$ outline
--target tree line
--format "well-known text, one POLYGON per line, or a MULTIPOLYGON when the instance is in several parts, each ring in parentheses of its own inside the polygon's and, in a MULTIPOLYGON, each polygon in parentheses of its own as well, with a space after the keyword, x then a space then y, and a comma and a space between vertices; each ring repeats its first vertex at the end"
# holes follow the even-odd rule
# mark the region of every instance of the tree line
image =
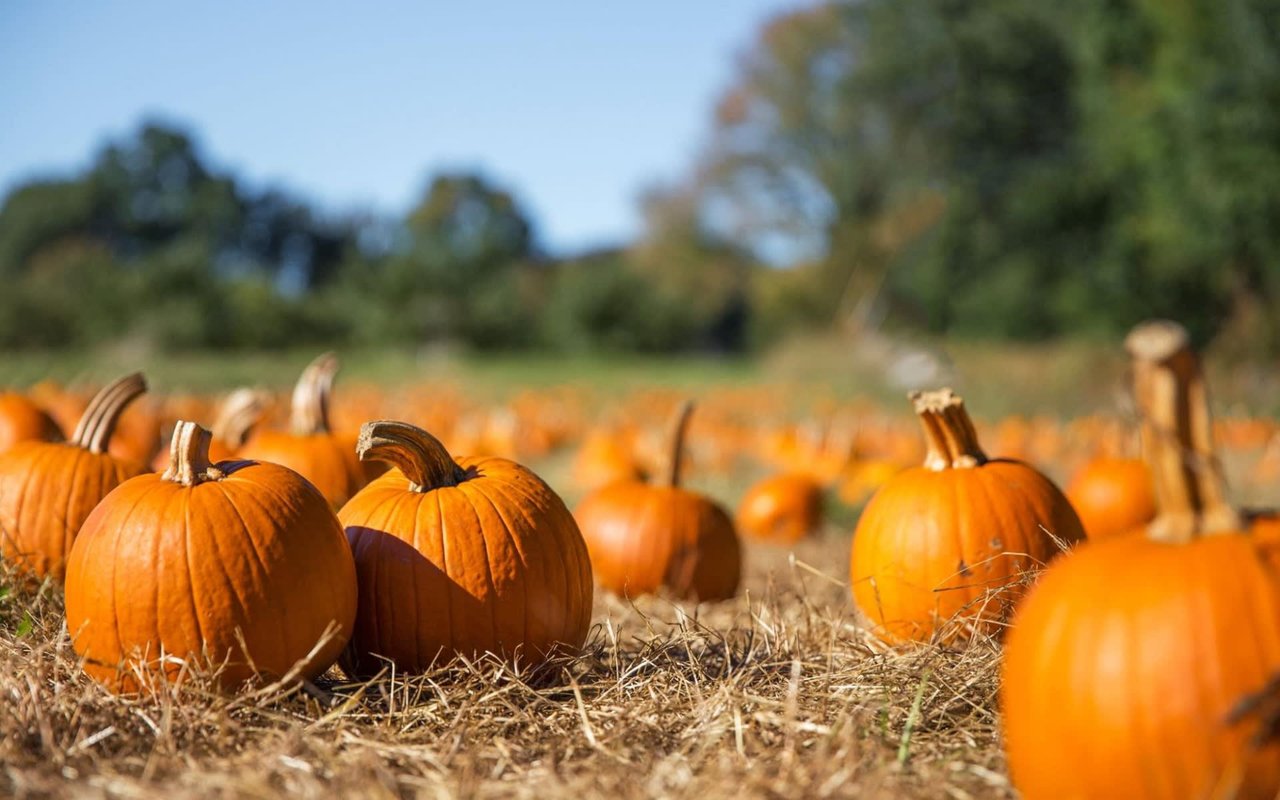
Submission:
POLYGON ((459 173, 432 177, 419 202, 401 218, 328 214, 284 190, 258 189, 210 164, 186 131, 153 122, 104 147, 80 174, 18 185, 0 207, 0 347, 76 347, 134 338, 164 348, 265 348, 342 342, 375 345, 457 342, 481 349, 540 348, 659 352, 748 349, 805 329, 871 328, 1024 340, 1066 335, 1112 337, 1148 316, 1176 316, 1202 341, 1216 336, 1262 352, 1280 348, 1280 0, 1076 0, 1049 4, 1023 0, 859 0, 815 4, 769 20, 739 59, 734 79, 714 109, 711 135, 684 178, 645 197, 643 233, 632 243, 566 259, 545 252, 526 211, 506 189, 482 175, 459 173))

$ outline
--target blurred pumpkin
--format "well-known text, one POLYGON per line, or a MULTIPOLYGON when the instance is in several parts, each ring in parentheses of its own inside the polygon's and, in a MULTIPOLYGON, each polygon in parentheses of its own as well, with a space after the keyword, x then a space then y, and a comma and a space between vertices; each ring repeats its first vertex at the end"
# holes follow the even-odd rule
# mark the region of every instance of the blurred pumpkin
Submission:
POLYGON ((822 523, 824 499, 822 486, 810 475, 803 473, 785 473, 765 478, 750 487, 741 501, 736 514, 737 529, 750 537, 778 544, 792 544, 819 532, 822 523))
POLYGON ((64 437, 63 432, 52 417, 26 396, 16 392, 5 391, 0 393, 0 453, 6 452, 15 444, 22 441, 45 441, 52 442, 61 441, 64 437))
POLYGON ((303 372, 293 392, 288 431, 258 430, 240 447, 239 457, 279 464, 295 471, 314 484, 335 509, 339 508, 374 476, 382 471, 380 466, 370 467, 361 464, 355 452, 355 438, 333 432, 330 425, 328 411, 333 382, 339 367, 337 355, 326 353, 314 359, 303 372))
POLYGON ((742 556, 733 521, 720 505, 704 495, 679 487, 687 427, 694 405, 687 401, 678 412, 671 437, 668 478, 665 485, 651 485, 636 481, 618 481, 597 490, 582 501, 575 513, 587 544, 596 578, 604 589, 625 596, 636 596, 666 589, 678 598, 705 601, 733 598, 739 585, 742 556))
POLYGON ((1150 473, 1144 462, 1139 459, 1100 458, 1091 461, 1078 471, 1066 488, 1066 494, 1080 518, 1089 539, 1100 539, 1133 532, 1156 516, 1155 500, 1150 473))
POLYGON ((36 578, 63 578, 65 560, 80 527, 96 505, 117 485, 148 470, 142 463, 122 459, 108 452, 109 443, 125 407, 147 390, 142 374, 134 373, 107 385, 90 403, 68 443, 29 441, 19 443, 0 456, 0 555, 21 572, 36 578))
POLYGON ((1271 721, 1258 712, 1260 695, 1275 691, 1280 669, 1280 577, 1263 540, 1246 533, 1240 517, 1225 502, 1222 475, 1208 448, 1211 433, 1205 384, 1183 328, 1171 323, 1148 323, 1133 330, 1127 342, 1135 364, 1135 392, 1143 418, 1144 454, 1153 475, 1159 513, 1142 534, 1089 544, 1050 568, 1017 613, 1006 644, 1001 691, 1005 739, 1013 782, 1027 800, 1067 797, 1182 798, 1202 797, 1273 798, 1280 792, 1280 745, 1271 721))
MULTIPOLYGON (((270 406, 270 398, 265 391, 248 388, 240 388, 228 394, 219 407, 217 415, 211 428, 210 459, 216 462, 230 459, 235 456, 248 438, 253 429, 261 422, 270 406)), ((163 450, 152 462, 153 471, 163 472, 169 468, 171 450, 163 450)))

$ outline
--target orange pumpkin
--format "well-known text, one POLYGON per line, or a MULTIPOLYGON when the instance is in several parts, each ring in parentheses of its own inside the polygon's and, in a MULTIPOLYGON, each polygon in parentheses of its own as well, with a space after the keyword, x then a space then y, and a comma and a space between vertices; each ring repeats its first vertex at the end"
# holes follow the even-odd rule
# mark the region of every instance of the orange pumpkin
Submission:
POLYGON ((355 453, 355 439, 331 430, 328 411, 333 381, 340 365, 335 354, 326 353, 314 360, 303 372, 293 392, 289 431, 264 430, 253 435, 241 449, 239 455, 244 458, 280 464, 294 470, 313 483, 335 509, 339 508, 368 482, 371 472, 360 463, 355 453))
POLYGON ((765 541, 781 544, 792 544, 817 533, 822 523, 824 499, 822 486, 806 473, 784 473, 763 479, 748 489, 737 510, 736 521, 738 529, 747 535, 765 541))
POLYGON ((65 561, 77 532, 96 504, 121 482, 147 471, 143 464, 124 460, 107 452, 117 422, 128 404, 147 390, 142 374, 131 374, 105 387, 90 403, 69 442, 57 443, 34 441, 21 442, 0 456, 0 556, 34 578, 63 578, 65 561))
POLYGON ((1089 539, 1101 539, 1132 532, 1153 519, 1156 513, 1155 500, 1150 473, 1144 462, 1138 459, 1099 458, 1091 461, 1078 471, 1066 488, 1066 494, 1080 518, 1089 539))
POLYGON ((155 678, 181 679, 184 661, 206 659, 220 668, 218 679, 230 688, 260 673, 275 678, 312 679, 333 663, 350 636, 356 608, 355 566, 338 522, 322 495, 294 472, 276 465, 246 461, 208 462, 210 434, 189 421, 178 423, 171 447, 171 468, 164 474, 133 477, 107 496, 86 521, 67 562, 66 605, 68 631, 89 675, 116 691, 134 692, 155 678))
POLYGON ((25 396, 16 392, 0 392, 0 453, 4 453, 17 443, 23 441, 62 441, 63 433, 55 421, 32 401, 25 396))
POLYGON ((1274 692, 1280 669, 1280 576, 1267 538, 1243 533, 1240 517, 1222 501, 1225 489, 1216 461, 1204 456, 1211 428, 1203 379, 1181 326, 1155 322, 1135 329, 1127 343, 1135 361, 1135 388, 1144 428, 1144 453, 1154 478, 1159 514, 1142 534, 1093 543, 1051 567, 1018 612, 1006 643, 1001 696, 1006 747, 1013 781, 1025 798, 1274 798, 1280 790, 1280 750, 1263 695, 1274 692))
POLYGON ((575 513, 587 544, 594 572, 602 587, 619 595, 630 596, 653 593, 664 587, 676 598, 709 601, 734 597, 740 580, 742 554, 732 519, 718 503, 703 495, 680 487, 680 474, 686 431, 693 404, 687 402, 678 414, 672 437, 669 476, 666 485, 651 485, 635 481, 616 482, 595 491, 582 502, 575 513))
POLYGON ((923 466, 903 471, 884 484, 867 504, 855 530, 851 561, 851 580, 856 604, 874 625, 876 635, 888 642, 961 639, 976 631, 987 635, 997 631, 1009 608, 1025 589, 1024 577, 1084 537, 1080 522, 1064 495, 1047 477, 1020 461, 986 458, 961 398, 947 389, 910 395, 924 428, 929 449, 923 466))
POLYGON ((357 449, 361 460, 378 460, 397 466, 360 491, 339 513, 355 557, 359 590, 359 613, 344 665, 357 676, 375 673, 390 660, 399 671, 420 672, 458 652, 470 655, 487 652, 524 662, 544 660, 558 645, 575 649, 582 646, 589 628, 593 591, 589 557, 576 523, 558 495, 531 471, 514 462, 494 457, 453 459, 435 436, 405 423, 381 421, 364 424, 357 449))

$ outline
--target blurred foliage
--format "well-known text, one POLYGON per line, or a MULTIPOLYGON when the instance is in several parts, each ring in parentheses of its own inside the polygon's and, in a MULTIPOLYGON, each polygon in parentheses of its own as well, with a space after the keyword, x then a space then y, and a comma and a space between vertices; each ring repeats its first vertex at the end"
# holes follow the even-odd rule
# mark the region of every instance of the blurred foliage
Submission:
POLYGON ((510 192, 480 174, 435 175, 404 218, 326 215, 286 191, 257 189, 209 165, 188 133, 154 123, 104 147, 80 175, 32 181, 13 190, 0 207, 0 347, 81 346, 121 340, 167 349, 452 343, 490 350, 725 352, 765 345, 804 328, 888 326, 957 336, 1038 339, 1067 334, 1113 338, 1146 316, 1175 316, 1202 341, 1216 336, 1226 352, 1280 352, 1280 146, 1280 0, 1076 0, 1058 5, 1016 0, 830 0, 770 19, 738 63, 735 79, 716 106, 713 135, 686 178, 645 197, 642 235, 624 247, 556 260, 542 251, 528 213, 510 192))

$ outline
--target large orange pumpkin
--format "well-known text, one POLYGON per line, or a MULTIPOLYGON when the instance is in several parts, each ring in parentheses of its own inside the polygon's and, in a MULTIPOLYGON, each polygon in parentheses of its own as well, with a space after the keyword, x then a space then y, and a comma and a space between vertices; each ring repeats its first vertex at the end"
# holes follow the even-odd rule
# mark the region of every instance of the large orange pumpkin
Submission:
POLYGON ((114 690, 132 692, 157 677, 180 679, 184 661, 207 659, 220 668, 219 681, 230 688, 260 673, 272 677, 313 678, 332 664, 347 642, 356 613, 355 567, 340 526, 324 497, 294 472, 276 465, 249 461, 208 462, 210 434, 192 422, 179 422, 171 446, 171 468, 163 475, 144 475, 125 482, 103 500, 86 521, 68 559, 66 590, 67 626, 88 673, 114 690))
POLYGON ((263 430, 252 435, 240 450, 240 457, 283 465, 297 472, 315 485, 335 509, 339 508, 368 482, 371 471, 360 463, 355 453, 355 438, 331 431, 329 419, 329 405, 333 382, 339 367, 338 359, 333 353, 326 353, 315 359, 303 372, 294 390, 288 431, 263 430))
POLYGON ((26 396, 16 392, 0 392, 0 453, 4 453, 17 443, 23 441, 62 441, 63 433, 55 421, 26 396))
POLYGON ((357 676, 375 673, 391 661, 399 671, 418 672, 459 652, 467 655, 488 652, 526 663, 542 660, 558 646, 576 649, 583 644, 589 627, 593 590, 589 556, 575 521, 557 494, 531 471, 514 462, 494 457, 453 459, 435 437, 406 423, 379 421, 363 425, 357 449, 361 460, 378 460, 398 466, 360 491, 339 513, 354 554, 359 586, 359 613, 345 663, 357 676))
POLYGON ((1153 519, 1156 513, 1155 500, 1150 473, 1145 463, 1139 459, 1101 458, 1091 461, 1078 471, 1067 486, 1066 494, 1080 518, 1089 539, 1101 539, 1132 532, 1153 519))
POLYGON ((709 601, 733 598, 740 581, 742 554, 733 522, 725 510, 712 499, 680 487, 680 474, 686 431, 693 404, 687 402, 678 413, 672 436, 670 466, 666 485, 651 485, 636 481, 621 481, 603 487, 586 497, 575 512, 589 550, 595 575, 603 588, 620 595, 636 596, 666 589, 676 598, 709 601))
POLYGON ((1019 610, 1006 643, 1001 697, 1006 745, 1013 781, 1025 798, 1275 798, 1280 791, 1280 742, 1262 713, 1275 702, 1256 704, 1260 693, 1273 692, 1280 672, 1280 578, 1266 539, 1242 532, 1241 518, 1222 501, 1224 486, 1215 461, 1202 456, 1209 430, 1208 402, 1197 361, 1180 326, 1159 322, 1138 327, 1127 341, 1135 362, 1135 388, 1144 428, 1144 456, 1151 466, 1160 513, 1142 534, 1088 544, 1050 568, 1019 610))
POLYGON ((783 473, 762 479, 747 490, 737 509, 736 520, 738 530, 751 537, 776 544, 792 544, 819 532, 822 522, 824 500, 822 486, 810 475, 802 473, 783 473))
POLYGON ((121 459, 107 452, 118 420, 128 404, 147 390, 142 374, 131 374, 105 387, 90 403, 69 442, 57 443, 34 441, 21 442, 0 456, 0 556, 34 578, 62 578, 65 560, 80 527, 98 502, 123 481, 147 471, 143 464, 121 459))
POLYGON ((899 473, 878 490, 863 512, 855 531, 851 560, 852 592, 859 608, 873 622, 876 635, 889 642, 960 639, 974 632, 996 633, 1013 602, 1025 591, 1026 577, 1084 536, 1080 521, 1062 492, 1044 475, 1020 461, 986 458, 961 398, 945 388, 941 391, 912 393, 911 400, 925 430, 928 450, 924 465, 899 473))

